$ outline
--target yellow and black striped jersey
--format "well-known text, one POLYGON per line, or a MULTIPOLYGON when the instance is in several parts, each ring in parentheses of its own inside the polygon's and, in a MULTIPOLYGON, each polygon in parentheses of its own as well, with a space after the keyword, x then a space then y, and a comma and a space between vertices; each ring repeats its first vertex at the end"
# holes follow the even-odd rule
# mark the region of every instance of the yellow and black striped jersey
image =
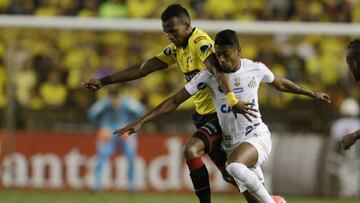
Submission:
MULTIPOLYGON (((195 27, 188 40, 188 43, 186 47, 177 47, 172 43, 166 46, 163 50, 155 56, 170 66, 176 62, 183 73, 184 73, 186 81, 189 81, 199 72, 206 69, 204 62, 210 54, 215 53, 213 40, 209 37, 207 33, 198 28, 195 27)), ((209 90, 207 88, 202 91, 198 92, 195 96, 194 100, 196 112, 202 115, 208 114, 216 112, 215 108, 213 104, 209 90)))

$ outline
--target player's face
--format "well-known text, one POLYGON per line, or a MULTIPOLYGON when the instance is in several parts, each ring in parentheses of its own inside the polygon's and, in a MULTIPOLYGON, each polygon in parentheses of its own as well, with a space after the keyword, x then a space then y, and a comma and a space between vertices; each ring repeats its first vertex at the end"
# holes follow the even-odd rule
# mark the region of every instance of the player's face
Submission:
POLYGON ((239 66, 240 52, 239 47, 238 47, 234 45, 224 45, 226 46, 215 45, 215 49, 216 55, 221 67, 221 70, 218 71, 227 72, 233 72, 237 70, 239 66))
POLYGON ((351 52, 352 51, 348 51, 346 57, 346 61, 350 69, 354 76, 356 81, 360 81, 360 59, 356 54, 351 52))
POLYGON ((190 26, 182 20, 176 17, 173 17, 169 19, 169 20, 162 23, 163 29, 163 30, 167 35, 170 41, 175 44, 175 46, 181 47, 182 46, 187 43, 188 37, 191 32, 190 26))

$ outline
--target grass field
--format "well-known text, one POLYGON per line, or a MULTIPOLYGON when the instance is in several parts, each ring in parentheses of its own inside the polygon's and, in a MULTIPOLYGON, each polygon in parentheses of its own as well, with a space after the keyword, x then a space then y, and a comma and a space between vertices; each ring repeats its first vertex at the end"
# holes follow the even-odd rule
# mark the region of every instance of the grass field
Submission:
MULTIPOLYGON (((133 195, 129 195, 126 193, 111 193, 93 194, 86 192, 51 192, 29 191, 20 191, 2 190, 0 193, 0 202, 3 203, 197 203, 196 197, 190 193, 183 193, 179 194, 175 193, 138 193, 133 195)), ((356 200, 348 200, 316 198, 294 197, 286 197, 288 203, 359 203, 360 199, 356 200)), ((236 194, 214 194, 212 203, 238 203, 245 202, 243 198, 236 194)))

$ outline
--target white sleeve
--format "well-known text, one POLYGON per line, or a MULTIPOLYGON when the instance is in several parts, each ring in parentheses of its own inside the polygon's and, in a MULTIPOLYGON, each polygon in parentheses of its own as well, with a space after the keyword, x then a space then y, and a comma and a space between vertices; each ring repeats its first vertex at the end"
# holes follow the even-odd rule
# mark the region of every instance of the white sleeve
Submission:
POLYGON ((207 84, 209 81, 212 75, 207 71, 204 71, 200 72, 195 76, 192 79, 192 80, 185 85, 185 88, 189 94, 193 95, 199 91, 205 88, 206 88, 207 84))
POLYGON ((259 68, 261 72, 262 76, 262 80, 261 81, 265 83, 269 83, 273 82, 275 77, 274 76, 274 75, 270 69, 265 65, 262 63, 257 63, 259 64, 259 68))

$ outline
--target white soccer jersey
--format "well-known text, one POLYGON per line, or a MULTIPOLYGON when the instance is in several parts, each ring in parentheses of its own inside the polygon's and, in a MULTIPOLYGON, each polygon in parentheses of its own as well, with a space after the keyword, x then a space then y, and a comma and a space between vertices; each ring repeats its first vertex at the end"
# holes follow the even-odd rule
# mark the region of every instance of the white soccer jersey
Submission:
POLYGON ((213 101, 216 107, 219 122, 223 132, 223 138, 222 145, 225 150, 232 148, 243 140, 247 136, 252 136, 252 130, 261 128, 265 131, 268 131, 267 126, 262 121, 258 103, 258 96, 257 92, 260 84, 260 82, 271 83, 274 79, 274 75, 264 64, 251 61, 247 59, 240 59, 241 66, 240 69, 233 73, 229 73, 229 79, 231 83, 233 91, 238 99, 245 102, 252 102, 251 107, 258 110, 258 112, 254 112, 257 116, 257 118, 251 117, 252 122, 249 122, 243 115, 238 115, 236 120, 230 106, 229 106, 226 100, 224 93, 220 92, 220 89, 216 79, 210 72, 204 71, 195 76, 184 88, 192 95, 206 87, 210 89, 213 101))

